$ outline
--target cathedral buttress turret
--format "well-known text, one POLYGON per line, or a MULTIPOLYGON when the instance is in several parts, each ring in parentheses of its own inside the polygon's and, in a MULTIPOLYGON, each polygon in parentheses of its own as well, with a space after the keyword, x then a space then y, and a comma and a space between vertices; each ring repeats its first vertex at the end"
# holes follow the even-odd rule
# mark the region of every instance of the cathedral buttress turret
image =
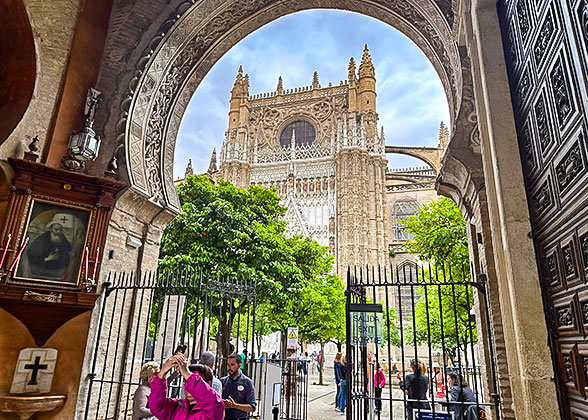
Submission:
POLYGON ((208 175, 211 175, 217 172, 217 159, 216 148, 213 148, 213 149, 209 165, 207 172, 208 175))
POLYGON ((240 64, 238 71, 233 87, 231 91, 230 107, 229 112, 229 130, 236 129, 239 125, 239 113, 241 104, 244 94, 244 84, 243 69, 240 64))
POLYGON ((312 83, 313 89, 319 89, 320 87, 318 75, 318 73, 316 70, 313 74, 313 78, 312 83))
POLYGON ((282 76, 279 76, 278 81, 277 89, 276 90, 278 95, 282 95, 283 91, 283 81, 282 76))
POLYGON ((365 44, 361 63, 359 67, 359 78, 358 82, 359 86, 358 93, 358 99, 357 101, 359 110, 362 114, 368 136, 372 138, 377 135, 376 88, 375 70, 369 51, 367 44, 365 44))
POLYGON ((250 106, 249 101, 249 76, 243 73, 243 69, 240 65, 236 77, 231 93, 229 112, 229 123, 224 146, 221 152, 221 165, 220 176, 240 187, 246 187, 249 182, 250 167, 247 154, 250 145, 248 144, 249 138, 247 130, 249 123, 250 106))
POLYGON ((352 56, 349 61, 348 68, 348 98, 349 110, 352 111, 356 110, 356 102, 357 98, 356 85, 357 81, 356 68, 355 60, 352 56))

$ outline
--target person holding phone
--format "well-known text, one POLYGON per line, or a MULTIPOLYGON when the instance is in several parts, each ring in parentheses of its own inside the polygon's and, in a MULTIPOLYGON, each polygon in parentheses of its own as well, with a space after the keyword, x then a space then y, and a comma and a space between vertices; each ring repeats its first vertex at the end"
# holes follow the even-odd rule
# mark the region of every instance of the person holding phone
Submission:
POLYGON ((149 397, 149 406, 152 413, 160 420, 224 420, 224 404, 222 398, 211 388, 212 378, 212 372, 209 367, 202 365, 195 365, 189 366, 186 357, 180 353, 169 358, 151 381, 151 393, 149 397), (175 367, 186 381, 184 389, 185 399, 167 398, 167 384, 166 375, 175 367))

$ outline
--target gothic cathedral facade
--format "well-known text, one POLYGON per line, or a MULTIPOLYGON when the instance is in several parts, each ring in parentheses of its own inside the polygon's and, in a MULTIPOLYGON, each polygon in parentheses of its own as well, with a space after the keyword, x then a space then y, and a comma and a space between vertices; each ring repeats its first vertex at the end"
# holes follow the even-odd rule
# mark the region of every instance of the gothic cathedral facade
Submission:
MULTIPOLYGON (((208 173, 213 177, 227 180, 240 187, 259 185, 267 188, 274 187, 287 210, 286 215, 289 233, 307 236, 328 247, 336 259, 336 270, 343 278, 348 266, 386 266, 390 263, 389 250, 392 244, 398 244, 390 225, 392 217, 389 202, 399 200, 399 193, 404 197, 415 197, 427 192, 427 201, 436 196, 434 189, 435 172, 433 168, 412 170, 408 176, 400 172, 387 173, 386 147, 383 127, 379 130, 376 103, 376 83, 374 66, 366 44, 358 70, 353 56, 348 63, 348 78, 337 85, 320 86, 318 72, 314 73, 311 85, 285 90, 280 76, 276 91, 253 95, 249 94, 249 78, 240 66, 231 94, 228 127, 220 153, 220 167, 216 171, 216 152, 214 152, 208 173)), ((440 132, 443 139, 449 135, 443 127, 440 132)), ((414 214, 418 209, 418 204, 414 206, 414 214)))
POLYGON ((231 94, 228 129, 220 153, 220 168, 216 175, 241 187, 256 185, 275 188, 287 209, 286 216, 290 233, 307 236, 328 247, 336 259, 337 272, 342 275, 348 266, 365 264, 376 265, 388 264, 388 220, 385 213, 386 188, 385 181, 387 164, 384 135, 378 133, 377 123, 375 70, 366 44, 358 71, 353 57, 349 62, 347 80, 337 85, 320 86, 316 71, 311 85, 285 90, 280 77, 276 91, 249 96, 249 80, 240 67, 231 94))

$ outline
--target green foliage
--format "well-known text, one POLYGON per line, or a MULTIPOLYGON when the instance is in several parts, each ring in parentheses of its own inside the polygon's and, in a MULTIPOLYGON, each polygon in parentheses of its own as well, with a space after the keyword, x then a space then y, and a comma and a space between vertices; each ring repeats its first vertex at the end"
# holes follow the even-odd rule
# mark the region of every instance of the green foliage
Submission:
MULTIPOLYGON (((470 311, 474 303, 473 288, 462 283, 470 281, 469 258, 465 220, 454 202, 447 198, 441 198, 422 207, 418 214, 409 218, 405 223, 407 231, 414 234, 414 238, 405 245, 408 250, 419 255, 421 260, 433 263, 431 274, 427 271, 424 277, 427 283, 449 283, 429 286, 420 286, 417 291, 420 297, 415 308, 416 341, 422 343, 430 342, 435 349, 443 349, 452 354, 456 351, 458 346, 464 349, 467 344, 477 342, 476 326, 469 320, 470 311)), ((412 324, 406 331, 407 336, 404 340, 415 340, 412 324)))
POLYGON ((286 211, 279 203, 279 198, 274 191, 253 185, 247 190, 238 188, 220 179, 215 185, 205 176, 189 176, 178 187, 183 212, 173 220, 165 229, 162 240, 160 267, 167 268, 179 268, 188 267, 201 269, 205 272, 228 278, 244 278, 257 286, 258 299, 283 298, 290 291, 300 287, 305 275, 304 268, 297 265, 285 235, 286 223, 280 219, 286 211))
MULTIPOLYGON (((384 330, 383 333, 384 342, 389 343, 394 346, 400 347, 401 343, 398 325, 398 316, 396 312, 396 307, 391 306, 386 310, 388 311, 384 310, 383 317, 384 330)), ((383 308, 386 308, 386 305, 382 304, 383 308)))
MULTIPOLYGON (((420 286, 417 291, 420 296, 415 308, 415 317, 417 333, 417 342, 424 343, 430 342, 433 348, 439 350, 445 350, 453 357, 458 346, 464 351, 469 344, 477 342, 477 334, 475 323, 470 322, 469 315, 474 302, 472 287, 459 284, 449 285, 420 286)), ((409 340, 415 339, 410 332, 409 340)))
POLYGON ((410 252, 418 254, 420 259, 424 261, 430 261, 439 266, 443 265, 461 268, 464 264, 468 265, 469 258, 466 229, 466 223, 460 211, 453 201, 448 198, 442 197, 437 200, 423 206, 417 215, 409 217, 404 223, 409 233, 414 233, 414 239, 407 242, 405 246, 410 252))
POLYGON ((274 301, 266 302, 260 306, 259 312, 268 319, 273 329, 281 332, 283 338, 289 326, 298 327, 300 340, 304 342, 310 342, 325 341, 329 339, 344 340, 345 334, 345 305, 344 286, 339 277, 328 273, 324 273, 315 277, 312 281, 306 282, 304 289, 287 301, 279 303, 274 301))
MULTIPOLYGON (((188 176, 178 187, 183 212, 173 220, 164 231, 160 257, 160 268, 177 269, 192 268, 224 278, 244 279, 257 288, 256 330, 263 334, 278 330, 285 332, 288 326, 298 326, 302 339, 311 341, 344 336, 345 315, 344 287, 338 277, 332 275, 333 258, 327 248, 308 238, 286 236, 285 208, 281 206, 275 191, 256 186, 244 190, 220 179, 215 185, 205 176, 188 176)), ((244 336, 247 317, 242 302, 218 301, 211 306, 218 321, 211 321, 211 331, 218 331, 220 340, 226 341, 228 334, 244 336), (235 320, 241 313, 238 331, 235 320)))

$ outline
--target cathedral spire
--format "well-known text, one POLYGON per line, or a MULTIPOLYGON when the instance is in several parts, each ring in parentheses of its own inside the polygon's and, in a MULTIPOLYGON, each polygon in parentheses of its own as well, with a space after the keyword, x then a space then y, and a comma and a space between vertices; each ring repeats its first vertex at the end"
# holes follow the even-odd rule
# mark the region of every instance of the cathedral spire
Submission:
POLYGON ((314 89, 317 89, 321 86, 319 85, 318 72, 316 71, 314 71, 313 76, 312 85, 314 89))
POLYGON ((232 97, 236 97, 241 96, 244 92, 244 87, 243 70, 242 65, 240 65, 238 71, 233 87, 232 92, 231 90, 232 97))
POLYGON ((185 178, 189 175, 194 175, 194 172, 191 159, 189 159, 185 171, 184 178, 185 178))
POLYGON ((383 125, 381 128, 381 133, 380 137, 382 142, 384 143, 385 142, 385 138, 384 127, 383 125))
POLYGON ((445 125, 443 121, 440 122, 439 133, 439 147, 443 149, 445 149, 447 146, 449 142, 449 131, 447 127, 445 125))
POLYGON ((355 61, 353 57, 351 57, 349 61, 348 70, 348 80, 350 84, 356 81, 356 66, 355 61))
POLYGON ((282 76, 279 76, 278 80, 277 89, 276 89, 278 94, 281 95, 283 92, 283 81, 282 76))
POLYGON ((216 172, 217 172, 217 161, 216 148, 213 148, 213 149, 209 165, 207 172, 207 175, 210 175, 216 172))
POLYGON ((364 47, 362 59, 359 68, 359 78, 368 77, 375 77, 375 71, 369 51, 367 44, 365 44, 364 47))
POLYGON ((247 99, 249 96, 249 91, 250 85, 249 78, 248 74, 245 74, 243 84, 243 86, 244 95, 247 99))

